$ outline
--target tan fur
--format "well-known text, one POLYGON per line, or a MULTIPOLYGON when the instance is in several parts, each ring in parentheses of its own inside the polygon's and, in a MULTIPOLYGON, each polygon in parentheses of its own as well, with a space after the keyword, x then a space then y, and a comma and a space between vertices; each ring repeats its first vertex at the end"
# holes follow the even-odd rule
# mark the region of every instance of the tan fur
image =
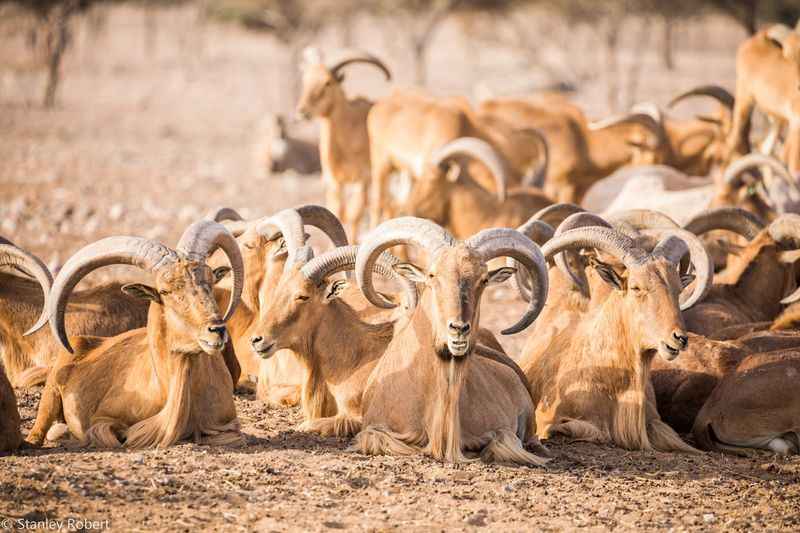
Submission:
POLYGON ((303 66, 303 88, 296 108, 301 115, 316 118, 320 124, 320 140, 319 147, 323 178, 326 192, 326 206, 341 220, 348 224, 351 238, 356 239, 365 213, 370 181, 370 146, 367 131, 367 116, 374 103, 364 98, 348 99, 339 80, 322 62, 303 66), (347 199, 346 186, 356 188, 356 195, 347 199))
POLYGON ((681 286, 674 267, 665 260, 653 258, 625 274, 623 289, 611 289, 592 268, 587 269, 591 298, 571 303, 562 317, 557 310, 566 304, 555 300, 549 312, 547 306, 541 317, 553 317, 550 322, 540 321, 526 343, 520 365, 530 380, 533 397, 538 400, 536 412, 537 427, 540 437, 561 433, 580 439, 609 442, 628 449, 656 449, 666 451, 691 451, 674 432, 660 421, 650 386, 650 364, 656 353, 662 353, 662 342, 674 346, 673 334, 684 330, 676 297, 681 286))
POLYGON ((0 364, 0 453, 5 452, 12 451, 18 448, 22 441, 22 437, 20 431, 20 424, 21 420, 17 407, 16 397, 13 389, 7 377, 2 364, 0 364))
POLYGON ((451 339, 447 324, 454 320, 471 324, 470 332, 479 331, 479 304, 487 274, 486 266, 473 250, 461 244, 440 252, 428 270, 430 274, 420 302, 407 323, 397 331, 369 378, 363 398, 363 429, 356 439, 355 448, 365 453, 424 453, 438 460, 456 462, 468 460, 466 452, 479 452, 491 445, 486 457, 532 465, 542 464, 543 459, 519 451, 534 429, 530 423, 533 407, 531 395, 515 370, 507 364, 473 354, 475 337, 466 336, 471 346, 463 356, 453 356, 448 346, 451 339))
POLYGON ((757 33, 743 42, 738 49, 736 61, 737 76, 735 105, 731 129, 728 134, 726 156, 729 161, 737 155, 743 155, 749 152, 750 119, 753 109, 757 108, 778 123, 789 123, 789 128, 782 158, 792 173, 800 172, 800 31, 790 31, 781 47, 769 37, 770 27, 757 33))
MULTIPOLYGON (((49 368, 62 348, 46 327, 26 337, 22 334, 35 323, 42 310, 44 298, 39 284, 28 278, 0 272, 0 351, 9 378, 15 387, 28 387, 44 383, 49 368)), ((75 292, 66 310, 66 328, 69 333, 75 335, 113 336, 123 332, 143 326, 146 322, 148 303, 122 293, 120 283, 110 283, 96 288, 75 292)))
POLYGON ((217 305, 212 296, 213 274, 207 265, 179 257, 174 264, 161 267, 156 274, 156 288, 150 290, 159 297, 150 307, 146 328, 130 331, 111 338, 73 337, 74 355, 62 350, 47 377, 34 426, 27 438, 30 444, 39 446, 53 423, 65 420, 72 435, 80 441, 99 447, 117 447, 124 440, 127 447, 165 447, 190 436, 198 441, 205 435, 218 435, 236 426, 232 377, 220 349, 201 348, 199 343, 221 344, 224 332, 217 327, 221 322, 217 305))
MULTIPOLYGON (((388 179, 393 172, 401 172, 411 177, 415 183, 424 180, 442 181, 445 177, 425 175, 432 171, 426 163, 435 150, 460 137, 472 137, 486 141, 496 149, 506 162, 510 187, 519 186, 523 176, 532 165, 531 161, 538 161, 541 157, 537 143, 531 142, 527 135, 517 132, 502 119, 491 117, 480 117, 474 113, 467 102, 460 98, 435 99, 422 90, 395 90, 390 96, 378 101, 369 113, 367 125, 370 141, 372 187, 370 203, 370 223, 373 228, 381 221, 396 215, 396 208, 388 193, 388 179)), ((484 190, 494 192, 496 188, 492 175, 482 163, 475 161, 469 164, 469 173, 484 190)), ((461 194, 479 194, 473 190, 461 194)))

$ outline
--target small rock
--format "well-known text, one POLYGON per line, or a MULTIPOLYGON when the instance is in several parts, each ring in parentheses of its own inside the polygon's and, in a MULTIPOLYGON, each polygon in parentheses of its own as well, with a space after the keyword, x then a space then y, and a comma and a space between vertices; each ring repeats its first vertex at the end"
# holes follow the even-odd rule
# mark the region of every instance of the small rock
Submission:
POLYGON ((109 217, 112 221, 116 221, 120 220, 124 212, 124 206, 120 203, 115 203, 110 207, 109 212, 109 217))
POLYGON ((712 513, 707 513, 702 516, 704 523, 710 524, 716 522, 716 516, 712 513))
POLYGON ((484 527, 487 525, 485 513, 479 512, 469 516, 464 520, 467 524, 478 527, 484 527))

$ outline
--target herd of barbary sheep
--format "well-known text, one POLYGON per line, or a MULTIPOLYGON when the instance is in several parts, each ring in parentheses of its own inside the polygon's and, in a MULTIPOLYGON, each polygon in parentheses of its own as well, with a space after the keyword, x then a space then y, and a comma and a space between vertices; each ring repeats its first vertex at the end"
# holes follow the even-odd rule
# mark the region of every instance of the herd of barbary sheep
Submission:
POLYGON ((714 112, 688 120, 673 119, 652 103, 638 105, 625 114, 591 122, 578 107, 557 93, 485 100, 475 107, 461 97, 438 98, 417 89, 398 89, 380 101, 347 98, 342 86, 346 66, 366 62, 391 79, 390 69, 374 55, 351 51, 330 62, 314 49, 305 53, 298 115, 320 122, 319 145, 294 141, 279 120, 277 140, 269 145, 271 170, 322 168, 327 207, 308 204, 249 221, 230 208, 220 208, 186 228, 176 247, 140 237, 108 237, 83 247, 62 266, 55 279, 41 260, 6 239, 0 239, 0 452, 68 437, 91 447, 166 447, 185 439, 215 445, 243 442, 233 397, 239 388, 256 388, 257 397, 275 406, 301 405, 304 420, 297 430, 352 438, 352 450, 367 454, 423 454, 449 463, 479 458, 487 462, 543 465, 550 459, 545 440, 555 434, 637 450, 746 452, 755 447, 783 454, 800 453, 800 271, 800 23, 796 29, 774 24, 744 41, 738 51, 735 95, 717 85, 700 86, 675 97, 669 107, 692 97, 717 103, 714 112), (481 321, 480 302, 487 286, 511 281, 526 304, 519 319, 500 333, 526 335, 522 353, 508 353, 481 321), (133 265, 149 273, 151 284, 113 282, 81 291, 75 286, 93 270, 112 264, 133 265), (31 432, 22 436, 14 389, 44 385, 31 432), (769 118, 769 132, 752 147, 751 115, 757 109, 769 118), (307 228, 318 228, 331 242, 324 252, 311 247, 307 228))

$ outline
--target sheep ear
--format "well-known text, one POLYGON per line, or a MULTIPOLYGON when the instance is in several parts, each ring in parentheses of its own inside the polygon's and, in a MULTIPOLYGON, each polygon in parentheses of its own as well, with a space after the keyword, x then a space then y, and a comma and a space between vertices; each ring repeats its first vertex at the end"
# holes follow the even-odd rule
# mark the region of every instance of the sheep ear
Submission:
POLYGON ((491 284, 496 284, 501 283, 507 280, 515 273, 517 269, 513 267, 502 267, 489 272, 488 282, 491 284))
POLYGON ((798 250, 792 250, 779 252, 778 256, 779 262, 786 264, 792 264, 800 259, 800 249, 798 250))
POLYGON ((328 302, 340 297, 348 286, 348 282, 345 280, 335 280, 329 285, 329 289, 327 294, 325 298, 327 302, 328 302))
POLYGON ((455 163, 448 166, 446 173, 446 179, 450 182, 454 183, 458 180, 461 173, 461 166, 455 163))
POLYGON ((156 289, 147 285, 138 283, 133 283, 124 285, 121 288, 122 292, 132 297, 150 300, 156 303, 162 303, 161 297, 156 289))
POLYGON ((419 268, 411 263, 398 263, 392 266, 393 270, 399 275, 415 283, 424 283, 428 280, 426 274, 419 268))
POLYGON ((341 72, 336 74, 335 79, 339 84, 343 83, 345 79, 345 75, 344 72, 341 72))
POLYGON ((219 283, 231 270, 231 268, 227 266, 221 266, 213 269, 214 284, 219 283))
POLYGON ((625 290, 625 283, 622 277, 618 274, 614 268, 607 264, 595 259, 593 262, 593 266, 601 279, 613 287, 618 290, 625 290))
POLYGON ((282 258, 289 254, 287 249, 285 239, 282 237, 278 239, 275 249, 271 254, 273 259, 282 258))

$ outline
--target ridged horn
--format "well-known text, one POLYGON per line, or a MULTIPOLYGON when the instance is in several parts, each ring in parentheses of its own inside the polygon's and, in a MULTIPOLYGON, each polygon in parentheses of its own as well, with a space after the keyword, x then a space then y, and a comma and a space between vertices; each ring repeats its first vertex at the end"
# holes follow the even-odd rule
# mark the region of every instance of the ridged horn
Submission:
POLYGON ((448 143, 436 150, 431 156, 430 161, 432 165, 438 166, 455 156, 466 156, 476 159, 485 165, 494 177, 497 197, 500 202, 505 202, 508 179, 507 164, 497 151, 488 143, 480 139, 471 137, 462 137, 448 143))
POLYGON ((568 217, 576 213, 585 212, 585 209, 572 203, 557 203, 544 208, 533 215, 532 219, 537 219, 547 223, 552 227, 556 228, 568 217))
POLYGON ((665 241, 672 237, 679 239, 683 242, 690 255, 690 259, 696 274, 696 279, 694 289, 691 295, 680 303, 680 310, 687 310, 704 298, 711 286, 714 274, 714 264, 700 239, 694 233, 681 229, 652 229, 641 232, 646 235, 657 236, 660 240, 652 253, 663 257, 678 265, 684 254, 673 245, 666 246, 665 241))
POLYGON ((36 256, 18 247, 4 238, 0 237, 0 266, 12 266, 31 276, 38 282, 42 289, 44 297, 43 300, 44 304, 40 316, 34 324, 23 335, 27 336, 33 333, 39 329, 47 322, 48 318, 46 301, 51 289, 53 282, 52 276, 49 270, 43 262, 36 256))
POLYGON ((659 145, 664 142, 664 133, 662 125, 649 114, 641 112, 630 112, 624 114, 612 116, 598 121, 591 122, 588 126, 589 130, 593 131, 597 131, 625 124, 637 124, 647 129, 654 135, 655 135, 659 145))
MULTIPOLYGON (((577 287, 584 296, 589 297, 589 292, 588 283, 583 271, 576 272, 571 268, 570 263, 579 264, 581 260, 579 254, 573 250, 567 250, 556 255, 554 261, 559 270, 577 287)), ((588 227, 603 227, 611 229, 612 225, 602 217, 591 213, 583 212, 579 212, 570 216, 562 222, 556 230, 554 237, 555 238, 571 230, 588 227)))
POLYGON ((341 247, 348 246, 348 239, 346 232, 339 219, 328 209, 319 205, 310 204, 301 206, 296 209, 300 216, 304 225, 309 225, 315 227, 323 232, 328 237, 335 247, 341 247))
POLYGON ((271 216, 256 221, 254 225, 254 231, 268 240, 273 240, 282 234, 288 252, 288 256, 284 268, 287 270, 298 261, 298 250, 305 245, 306 238, 302 218, 297 210, 289 208, 280 211, 271 216))
POLYGON ((756 215, 746 210, 736 207, 721 207, 723 208, 710 209, 697 214, 684 225, 684 229, 698 236, 714 230, 727 230, 744 237, 749 241, 756 237, 765 226, 764 222, 756 215))
POLYGON ((430 220, 413 217, 402 217, 382 223, 366 236, 358 251, 355 271, 358 285, 367 300, 377 307, 389 309, 397 306, 384 298, 375 290, 372 277, 375 262, 383 251, 395 245, 402 245, 413 244, 422 248, 433 258, 442 248, 454 245, 456 242, 450 233, 430 220))
MULTIPOLYGON (((777 242, 783 244, 790 242, 793 247, 800 248, 800 215, 794 214, 784 214, 773 221, 768 227, 768 232, 771 238, 777 242)), ((780 301, 784 304, 790 304, 800 299, 800 286, 794 292, 780 301)))
MULTIPOLYGON (((555 230, 547 223, 533 217, 524 224, 516 229, 517 230, 541 247, 546 242, 551 239, 554 235, 555 230)), ((531 285, 526 272, 522 269, 514 262, 516 267, 515 278, 515 284, 521 296, 526 302, 530 302, 531 296, 531 285)))
POLYGON ((518 322, 501 332, 504 335, 511 335, 522 331, 532 324, 544 307, 547 298, 548 288, 548 272, 546 262, 538 246, 526 236, 516 230, 508 228, 492 228, 483 230, 468 239, 465 244, 477 251, 486 263, 497 257, 510 257, 525 268, 533 281, 536 289, 532 290, 528 308, 518 322))
POLYGON ((757 153, 751 153, 738 159, 727 167, 723 175, 723 182, 734 187, 741 186, 742 182, 742 173, 752 168, 763 166, 769 167, 774 172, 792 188, 798 190, 795 181, 784 164, 776 158, 768 155, 757 153))
POLYGON ((536 167, 534 171, 522 177, 522 185, 532 187, 543 188, 547 173, 549 168, 550 156, 549 145, 547 139, 541 131, 535 128, 525 128, 516 132, 535 138, 541 150, 541 163, 536 167))
POLYGON ((373 55, 363 51, 356 50, 345 51, 344 56, 336 61, 329 64, 327 66, 333 76, 337 77, 340 70, 348 65, 358 63, 369 64, 374 66, 383 72, 387 81, 391 80, 392 76, 389 69, 380 59, 373 55))
POLYGON ((610 228, 602 227, 584 227, 573 229, 555 237, 546 243, 542 248, 545 258, 549 260, 562 251, 579 248, 595 248, 620 260, 626 267, 639 265, 646 260, 646 254, 636 247, 634 242, 630 237, 610 228))
POLYGON ((233 314, 240 301, 244 283, 244 268, 243 261, 238 244, 233 236, 222 224, 209 220, 201 220, 194 223, 187 228, 178 243, 176 251, 193 260, 203 262, 218 249, 222 249, 228 259, 232 272, 233 280, 231 297, 222 321, 227 321, 233 314))
POLYGON ((216 222, 231 221, 244 221, 243 217, 234 209, 229 207, 215 207, 208 212, 205 217, 216 222))
POLYGON ((735 104, 735 98, 728 90, 718 85, 711 85, 699 86, 684 92, 676 96, 667 104, 670 109, 680 102, 693 97, 709 97, 714 99, 731 111, 732 111, 735 104))
POLYGON ((635 230, 664 228, 672 228, 679 229, 680 225, 667 215, 657 211, 646 209, 632 209, 624 211, 613 213, 605 217, 608 222, 613 226, 620 225, 631 227, 635 230))
MULTIPOLYGON (((302 274, 309 280, 316 284, 320 284, 328 277, 340 272, 348 272, 355 269, 359 245, 348 245, 330 250, 312 259, 301 268, 302 274)), ((392 267, 400 262, 398 258, 384 250, 374 265, 374 271, 385 278, 398 281, 409 296, 409 304, 412 309, 416 307, 418 298, 417 288, 414 283, 402 276, 398 275, 392 267)))
POLYGON ((80 250, 68 260, 56 277, 47 301, 47 313, 50 318, 50 325, 53 334, 69 353, 73 353, 65 328, 64 315, 70 294, 80 280, 94 270, 107 265, 120 264, 132 265, 153 273, 163 266, 178 261, 178 253, 151 239, 119 236, 102 239, 86 246, 80 250))

